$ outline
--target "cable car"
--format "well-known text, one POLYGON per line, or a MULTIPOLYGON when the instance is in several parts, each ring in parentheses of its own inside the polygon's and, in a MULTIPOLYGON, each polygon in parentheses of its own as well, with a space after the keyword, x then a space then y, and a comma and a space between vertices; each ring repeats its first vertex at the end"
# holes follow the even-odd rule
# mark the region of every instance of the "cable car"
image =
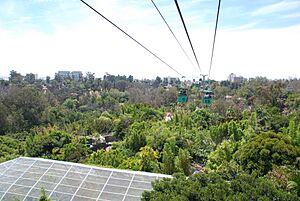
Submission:
POLYGON ((177 102, 180 103, 187 103, 188 101, 187 89, 185 88, 180 88, 178 93, 177 102))
POLYGON ((202 104, 207 105, 211 105, 212 103, 213 92, 210 87, 210 81, 209 79, 205 79, 205 77, 208 75, 201 75, 204 77, 199 79, 200 86, 200 90, 202 94, 202 104))
POLYGON ((203 90, 202 104, 207 105, 211 105, 212 103, 212 98, 213 94, 212 90, 208 89, 207 90, 203 90))

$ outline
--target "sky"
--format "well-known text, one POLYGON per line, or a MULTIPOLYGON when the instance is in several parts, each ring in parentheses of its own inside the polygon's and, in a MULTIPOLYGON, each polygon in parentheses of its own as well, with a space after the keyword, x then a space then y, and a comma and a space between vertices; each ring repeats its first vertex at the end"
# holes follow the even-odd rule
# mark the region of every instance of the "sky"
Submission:
MULTIPOLYGON (((39 77, 54 76, 55 72, 62 70, 89 72, 94 72, 98 78, 107 73, 117 75, 132 75, 137 78, 154 78, 158 76, 164 77, 168 76, 179 77, 177 73, 142 48, 90 9, 79 0, 0 0, 0 77, 7 77, 12 69, 24 75, 28 73, 38 74, 39 77)), ((291 78, 300 78, 300 0, 222 0, 215 50, 211 74, 211 78, 217 80, 225 80, 231 72, 247 78, 261 76, 272 79, 291 78)), ((188 78, 197 78, 202 74, 208 74, 218 0, 178 0, 192 42, 200 65, 199 70, 187 38, 173 0, 154 0, 188 55, 189 60, 185 55, 154 7, 151 0, 85 0, 102 14, 123 29, 138 41, 160 57, 182 75, 188 78)))

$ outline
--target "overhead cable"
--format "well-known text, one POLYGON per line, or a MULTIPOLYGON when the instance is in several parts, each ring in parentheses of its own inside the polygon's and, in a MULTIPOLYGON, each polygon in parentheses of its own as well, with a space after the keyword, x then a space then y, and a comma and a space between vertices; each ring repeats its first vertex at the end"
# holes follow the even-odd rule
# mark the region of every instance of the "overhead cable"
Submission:
POLYGON ((159 14, 163 20, 164 22, 167 26, 169 30, 177 42, 181 49, 185 55, 186 57, 192 65, 196 68, 196 67, 193 62, 192 62, 190 58, 186 52, 176 36, 169 25, 164 17, 158 7, 153 0, 151 0, 151 1, 153 5, 156 9, 159 14))
POLYGON ((214 33, 213 43, 211 55, 210 64, 208 79, 210 78, 211 72, 213 61, 214 53, 216 38, 217 31, 219 18, 219 14, 221 5, 221 0, 219 0, 217 12, 217 14, 214 33))
POLYGON ((184 21, 183 15, 182 14, 178 3, 177 0, 174 0, 175 3, 179 14, 183 25, 187 36, 192 50, 196 61, 201 74, 202 74, 202 71, 199 63, 195 52, 194 49, 194 48, 191 41, 186 25, 184 21))
POLYGON ((123 33, 135 42, 159 60, 167 66, 172 70, 182 77, 185 77, 174 68, 158 56, 142 44, 118 26, 103 15, 98 11, 83 0, 79 0, 83 3, 88 7, 91 9, 107 21, 120 31, 123 33))

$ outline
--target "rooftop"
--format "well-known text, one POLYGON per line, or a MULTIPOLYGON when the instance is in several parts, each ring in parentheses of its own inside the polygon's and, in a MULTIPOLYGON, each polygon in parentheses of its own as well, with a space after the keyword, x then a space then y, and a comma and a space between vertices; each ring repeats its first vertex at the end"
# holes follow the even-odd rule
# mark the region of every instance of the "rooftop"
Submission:
POLYGON ((104 200, 119 201, 135 201, 140 200, 143 191, 152 189, 151 182, 157 180, 171 176, 160 174, 106 168, 102 168, 74 163, 37 158, 20 157, 0 164, 0 200, 23 200, 29 201, 39 199, 42 194, 42 189, 44 189, 47 195, 54 201, 77 201, 81 200, 92 201, 104 200))

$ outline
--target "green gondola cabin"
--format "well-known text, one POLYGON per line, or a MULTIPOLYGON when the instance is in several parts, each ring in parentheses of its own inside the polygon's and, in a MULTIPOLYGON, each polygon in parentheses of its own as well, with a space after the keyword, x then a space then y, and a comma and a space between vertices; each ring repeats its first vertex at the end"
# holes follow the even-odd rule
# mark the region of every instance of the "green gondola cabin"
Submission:
POLYGON ((202 104, 209 105, 213 104, 212 103, 212 99, 213 93, 211 90, 204 90, 203 92, 204 94, 202 100, 202 104))
POLYGON ((179 91, 177 99, 178 104, 179 103, 187 103, 188 102, 187 89, 181 88, 179 91))

